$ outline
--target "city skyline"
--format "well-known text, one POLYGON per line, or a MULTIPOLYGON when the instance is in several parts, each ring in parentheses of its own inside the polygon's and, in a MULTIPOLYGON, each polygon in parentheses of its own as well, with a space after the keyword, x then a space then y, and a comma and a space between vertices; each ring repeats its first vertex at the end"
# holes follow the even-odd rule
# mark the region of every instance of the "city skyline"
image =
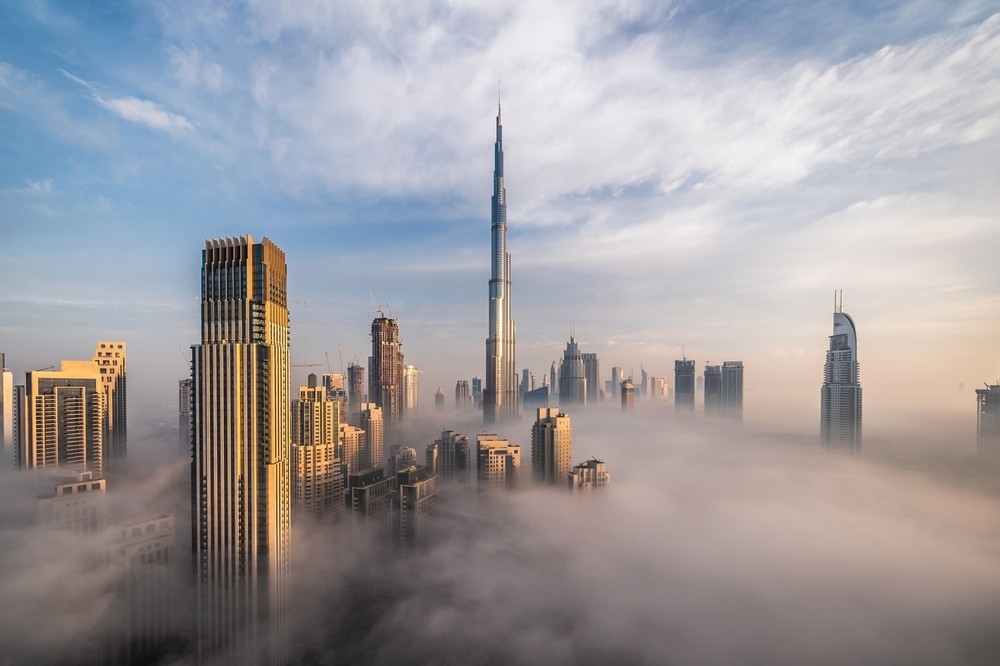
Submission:
POLYGON ((466 9, 389 17, 381 7, 310 14, 308 9, 247 8, 239 17, 164 5, 157 14, 138 8, 89 15, 47 4, 6 8, 0 59, 0 107, 9 136, 0 165, 0 204, 7 210, 0 278, 19 289, 3 294, 2 348, 19 384, 25 371, 90 353, 76 338, 129 341, 131 412, 148 416, 174 413, 176 381, 187 373, 181 350, 197 337, 197 267, 188 249, 208 236, 269 235, 289 256, 293 363, 318 363, 338 345, 363 360, 372 313, 369 286, 400 321, 408 359, 424 370, 422 405, 436 388, 482 374, 483 291, 492 114, 497 79, 503 79, 512 250, 517 263, 518 366, 542 376, 573 326, 581 346, 613 365, 666 377, 682 346, 701 363, 741 357, 747 365, 746 419, 752 420, 780 405, 802 415, 797 430, 814 431, 830 291, 843 288, 865 337, 866 431, 888 412, 932 408, 972 413, 975 387, 997 376, 1000 282, 989 251, 999 239, 995 166, 999 19, 980 3, 909 11, 904 2, 877 10, 795 7, 780 13, 766 3, 747 3, 726 13, 679 5, 616 10, 605 6, 574 12, 558 2, 501 11, 466 9), (339 284, 335 290, 309 276, 320 267, 339 284), (726 263, 721 278, 699 270, 709 261, 726 263), (252 45, 249 56, 226 46, 242 37, 252 45), (549 39, 531 41, 535 24, 549 30, 549 39), (445 251, 449 262, 427 262, 424 257, 445 251), (355 281, 365 264, 384 268, 355 281), (465 45, 446 33, 477 35, 465 45))

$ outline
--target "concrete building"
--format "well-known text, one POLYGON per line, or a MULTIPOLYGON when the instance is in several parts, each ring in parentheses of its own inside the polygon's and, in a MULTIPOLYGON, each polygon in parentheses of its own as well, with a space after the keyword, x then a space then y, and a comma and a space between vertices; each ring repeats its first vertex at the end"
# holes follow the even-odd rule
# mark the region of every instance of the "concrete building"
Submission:
POLYGON ((859 454, 861 447, 862 421, 862 390, 860 385, 856 327, 851 317, 842 311, 842 300, 836 300, 833 318, 833 334, 829 339, 829 347, 824 368, 824 379, 821 391, 821 442, 823 447, 859 454))
POLYGON ((126 666, 157 663, 167 655, 172 643, 179 639, 178 614, 179 593, 177 583, 178 562, 176 550, 176 539, 173 516, 162 515, 151 519, 130 522, 117 527, 114 541, 108 551, 109 563, 115 586, 116 604, 109 622, 111 637, 110 664, 126 666))
POLYGON ((374 403, 362 403, 360 413, 360 425, 365 434, 364 442, 359 463, 359 469, 365 469, 373 467, 384 468, 385 441, 384 410, 374 403))
POLYGON ((291 455, 292 505, 293 519, 307 516, 317 520, 338 518, 343 509, 346 480, 346 466, 338 455, 340 428, 340 402, 329 397, 326 386, 317 385, 316 374, 309 374, 307 386, 300 387, 297 399, 292 401, 292 438, 291 455))
POLYGON ((291 505, 291 408, 289 327, 285 254, 267 238, 258 244, 247 236, 206 241, 202 256, 201 343, 192 346, 192 390, 193 400, 192 523, 198 605, 197 657, 200 664, 222 659, 241 664, 282 664, 288 625, 291 505))
POLYGON ((351 362, 347 369, 347 391, 349 407, 348 419, 354 419, 354 416, 359 412, 361 403, 368 402, 367 394, 365 389, 366 381, 364 367, 355 362, 351 362))
POLYGON ((397 321, 383 316, 379 311, 379 316, 373 320, 371 328, 372 346, 372 355, 369 359, 369 401, 382 409, 384 436, 390 443, 396 443, 396 433, 404 413, 404 365, 397 321))
POLYGON ((13 373, 5 366, 5 354, 0 351, 0 470, 11 469, 16 466, 16 444, 14 423, 15 399, 13 373))
POLYGON ((471 468, 469 440, 467 436, 448 430, 441 432, 441 437, 427 446, 425 463, 432 473, 441 477, 442 481, 458 481, 466 484, 470 479, 471 468))
POLYGON ((387 472, 388 476, 395 476, 398 471, 407 467, 417 464, 417 450, 412 447, 406 447, 398 444, 390 446, 387 467, 387 472))
POLYGON ((606 489, 610 486, 610 474, 605 463, 595 458, 574 466, 568 477, 568 488, 574 492, 587 492, 606 489))
POLYGON ((495 434, 480 433, 476 437, 477 461, 477 482, 479 490, 487 492, 501 490, 511 490, 518 486, 520 479, 521 455, 521 446, 514 444, 510 444, 508 440, 495 434))
POLYGON ((551 387, 544 385, 526 393, 524 397, 523 404, 524 408, 533 410, 539 407, 543 407, 548 405, 550 400, 549 391, 551 387))
POLYGON ((537 408, 535 422, 532 428, 531 439, 532 475, 535 481, 546 484, 559 485, 565 484, 572 465, 572 430, 570 418, 567 414, 560 412, 558 407, 537 408))
POLYGON ((654 376, 650 378, 650 398, 655 402, 665 402, 670 400, 670 393, 668 379, 665 377, 658 377, 654 376))
POLYGON ((386 555, 391 552, 394 541, 392 525, 393 496, 396 490, 396 476, 386 477, 384 470, 375 468, 350 473, 348 483, 347 507, 353 519, 354 539, 373 548, 373 554, 386 555))
POLYGON ((675 360, 674 404, 676 408, 681 409, 693 410, 695 405, 695 360, 682 359, 684 360, 675 360))
POLYGON ((370 456, 367 450, 367 442, 366 433, 363 429, 341 422, 339 430, 339 451, 342 461, 346 466, 348 474, 353 474, 372 467, 366 463, 370 461, 370 456))
POLYGON ((54 484, 53 492, 40 495, 36 498, 35 509, 36 521, 47 528, 79 534, 101 534, 107 529, 109 522, 106 488, 106 481, 93 471, 75 471, 63 470, 47 477, 49 483, 54 484))
POLYGON ((705 415, 717 417, 722 416, 722 369, 720 365, 712 365, 706 364, 704 371, 704 378, 703 385, 704 395, 703 402, 705 415))
POLYGON ((437 498, 438 476, 434 475, 427 466, 413 465, 397 471, 393 506, 394 510, 393 522, 394 544, 396 552, 403 553, 424 550, 428 544, 428 524, 432 517, 437 498))
POLYGON ((122 341, 99 341, 92 362, 97 366, 106 400, 104 448, 106 466, 113 468, 115 462, 125 458, 127 454, 127 405, 126 344, 122 341))
POLYGON ((409 414, 416 412, 419 402, 419 375, 422 371, 418 369, 415 365, 408 364, 404 366, 403 376, 404 398, 404 413, 409 414))
POLYGON ((583 357, 575 338, 571 335, 566 347, 560 367, 559 380, 559 400, 564 405, 584 405, 587 401, 587 384, 585 373, 583 357))
POLYGON ((732 419, 736 421, 742 421, 743 413, 743 363, 739 361, 726 361, 722 364, 721 373, 721 415, 726 418, 732 419))
POLYGON ((988 385, 982 389, 976 389, 977 413, 977 450, 980 455, 987 455, 1000 456, 1000 381, 996 384, 988 385))

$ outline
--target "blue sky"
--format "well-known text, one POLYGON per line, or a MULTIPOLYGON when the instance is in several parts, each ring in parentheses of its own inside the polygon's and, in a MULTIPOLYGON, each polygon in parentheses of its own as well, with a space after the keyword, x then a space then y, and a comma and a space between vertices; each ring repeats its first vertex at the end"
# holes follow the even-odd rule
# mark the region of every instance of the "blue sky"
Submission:
POLYGON ((407 360, 423 368, 423 402, 441 385, 449 394, 456 379, 484 374, 493 128, 498 80, 502 80, 510 238, 519 365, 540 375, 561 352, 572 326, 585 351, 598 351, 605 375, 616 365, 668 376, 682 349, 698 361, 745 360, 749 411, 796 414, 804 431, 813 427, 834 289, 845 290, 845 307, 858 324, 867 421, 932 406, 973 415, 971 387, 1000 376, 1000 189, 1000 7, 994 2, 302 2, 3 3, 0 10, 0 346, 16 373, 87 355, 98 338, 129 342, 130 403, 170 417, 187 347, 198 340, 198 273, 204 238, 251 233, 272 238, 288 256, 295 363, 318 363, 367 356, 373 294, 398 317, 407 360))

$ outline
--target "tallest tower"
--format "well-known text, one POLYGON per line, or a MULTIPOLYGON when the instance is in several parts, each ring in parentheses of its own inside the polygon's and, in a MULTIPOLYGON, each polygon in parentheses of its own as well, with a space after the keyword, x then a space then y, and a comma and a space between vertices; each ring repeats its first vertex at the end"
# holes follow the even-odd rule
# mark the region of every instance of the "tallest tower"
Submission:
POLYGON ((508 422, 516 419, 518 412, 515 361, 515 325, 511 312, 511 262, 507 247, 506 200, 503 165, 502 126, 499 98, 498 100, 491 221, 491 277, 489 283, 489 329, 486 344, 486 381, 483 388, 484 423, 489 424, 508 422))

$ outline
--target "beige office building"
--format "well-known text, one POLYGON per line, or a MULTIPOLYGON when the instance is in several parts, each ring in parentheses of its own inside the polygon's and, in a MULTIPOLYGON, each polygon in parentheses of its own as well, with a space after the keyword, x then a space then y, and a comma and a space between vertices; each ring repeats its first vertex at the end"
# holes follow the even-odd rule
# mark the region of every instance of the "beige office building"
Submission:
POLYGON ((329 398, 326 386, 317 386, 316 375, 310 373, 308 386, 300 387, 298 397, 292 404, 292 445, 291 449, 292 483, 292 503, 293 517, 308 515, 316 519, 338 516, 343 506, 345 478, 337 449, 340 429, 340 402, 329 398))
POLYGON ((574 466, 568 478, 568 486, 571 491, 578 492, 586 492, 605 489, 610 486, 610 473, 605 462, 595 458, 574 466))
POLYGON ((538 482, 557 485, 565 485, 572 466, 572 428, 569 415, 560 412, 558 407, 543 407, 536 410, 536 421, 532 428, 532 466, 533 478, 538 482))
POLYGON ((521 447, 495 434, 479 433, 476 438, 477 456, 477 476, 478 488, 482 491, 506 490, 515 488, 519 484, 521 460, 521 447))

